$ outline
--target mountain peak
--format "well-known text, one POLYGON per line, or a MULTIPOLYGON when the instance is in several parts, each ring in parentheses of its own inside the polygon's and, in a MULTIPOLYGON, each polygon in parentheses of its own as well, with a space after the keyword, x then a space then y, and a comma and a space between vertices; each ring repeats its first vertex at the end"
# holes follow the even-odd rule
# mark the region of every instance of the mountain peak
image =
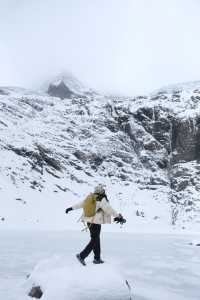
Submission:
POLYGON ((86 86, 80 81, 72 74, 68 72, 66 74, 66 72, 60 74, 48 82, 48 88, 47 93, 52 96, 59 97, 62 99, 66 98, 70 98, 73 95, 77 95, 81 96, 91 94, 89 95, 94 94, 94 91, 86 86))
POLYGON ((47 93, 51 96, 56 97, 58 97, 62 99, 69 98, 74 94, 68 87, 63 80, 60 80, 55 83, 52 83, 49 85, 47 93))

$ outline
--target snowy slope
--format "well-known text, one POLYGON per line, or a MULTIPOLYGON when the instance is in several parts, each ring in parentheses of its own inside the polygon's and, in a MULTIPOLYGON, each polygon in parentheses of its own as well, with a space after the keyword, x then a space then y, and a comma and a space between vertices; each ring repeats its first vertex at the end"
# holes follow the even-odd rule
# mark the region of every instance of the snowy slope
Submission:
MULTIPOLYGON (((168 231, 174 228, 183 228, 191 230, 197 230, 199 226, 198 175, 198 159, 199 109, 200 91, 193 86, 181 90, 159 91, 147 96, 141 96, 132 98, 103 96, 86 92, 81 88, 81 84, 73 78, 74 92, 70 97, 62 100, 58 97, 53 97, 44 92, 34 92, 16 88, 0 88, 0 191, 1 195, 0 208, 0 228, 46 228, 56 229, 80 227, 80 224, 73 224, 79 213, 66 217, 64 213, 65 207, 81 200, 99 181, 107 185, 108 195, 113 205, 127 217, 129 221, 124 230, 135 231, 168 231), (185 144, 181 142, 183 134, 186 134, 185 144)), ((72 82, 66 79, 64 84, 72 89, 72 82)))

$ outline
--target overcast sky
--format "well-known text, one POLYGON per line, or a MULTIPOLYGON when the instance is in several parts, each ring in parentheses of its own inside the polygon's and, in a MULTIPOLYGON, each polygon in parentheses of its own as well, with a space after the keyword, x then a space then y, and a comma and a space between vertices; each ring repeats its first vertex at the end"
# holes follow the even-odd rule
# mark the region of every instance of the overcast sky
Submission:
POLYGON ((61 72, 68 70, 88 85, 99 90, 116 93, 131 94, 146 93, 168 84, 185 81, 200 80, 200 0, 27 0, 0 0, 0 85, 15 85, 27 87, 37 87, 44 81, 61 72))

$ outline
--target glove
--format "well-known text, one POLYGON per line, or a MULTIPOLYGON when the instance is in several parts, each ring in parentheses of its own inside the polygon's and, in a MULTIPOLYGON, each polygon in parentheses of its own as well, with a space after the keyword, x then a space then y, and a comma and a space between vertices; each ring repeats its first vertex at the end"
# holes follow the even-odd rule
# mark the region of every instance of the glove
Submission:
POLYGON ((126 218, 125 220, 121 214, 119 214, 119 216, 114 218, 114 220, 116 223, 120 223, 121 225, 125 223, 126 223, 126 218))
POLYGON ((71 208, 73 207, 68 207, 70 208, 67 208, 65 212, 67 213, 65 214, 67 214, 74 209, 71 208))

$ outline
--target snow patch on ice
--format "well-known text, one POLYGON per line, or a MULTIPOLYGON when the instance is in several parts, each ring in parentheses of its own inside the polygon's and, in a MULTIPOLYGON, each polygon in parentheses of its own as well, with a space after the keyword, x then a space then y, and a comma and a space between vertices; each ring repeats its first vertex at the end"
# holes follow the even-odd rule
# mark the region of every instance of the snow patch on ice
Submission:
POLYGON ((28 280, 26 284, 28 293, 33 286, 40 286, 43 293, 42 300, 53 300, 57 299, 62 300, 68 299, 72 300, 83 299, 81 300, 100 299, 109 300, 113 299, 117 300, 118 299, 130 299, 130 293, 126 284, 125 280, 118 269, 113 265, 107 263, 100 265, 94 265, 90 263, 85 267, 79 264, 76 258, 71 258, 71 262, 64 257, 54 256, 53 258, 44 260, 37 264, 28 280))

